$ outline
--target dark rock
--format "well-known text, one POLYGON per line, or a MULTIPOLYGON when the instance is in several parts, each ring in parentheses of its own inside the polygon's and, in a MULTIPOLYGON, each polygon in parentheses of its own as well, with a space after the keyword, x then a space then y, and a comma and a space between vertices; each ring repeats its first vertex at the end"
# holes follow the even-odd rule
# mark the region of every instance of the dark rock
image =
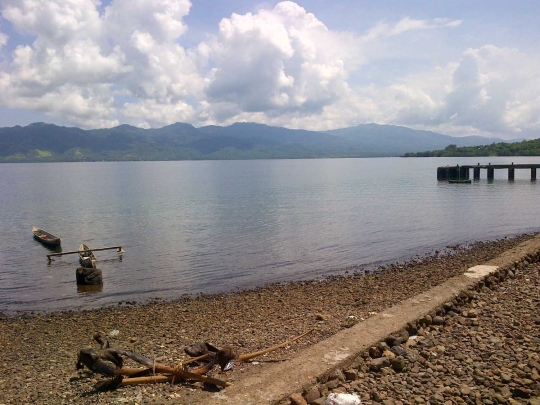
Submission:
POLYGON ((454 309, 454 304, 451 302, 446 302, 442 305, 444 310, 447 311, 454 310, 455 308, 454 309))
POLYGON ((512 397, 515 398, 520 398, 527 399, 531 397, 532 393, 532 391, 528 389, 520 387, 517 387, 512 390, 512 397))
POLYGON ((425 326, 430 326, 432 322, 432 317, 428 314, 429 315, 425 315, 422 319, 421 317, 420 323, 425 326))
POLYGON ((416 335, 418 331, 418 328, 416 324, 414 323, 408 323, 406 329, 410 336, 416 335))
POLYGON ((341 382, 345 382, 346 380, 346 379, 342 370, 340 369, 336 369, 329 375, 329 379, 336 379, 341 382))
POLYGON ((392 360, 392 367, 396 372, 400 372, 404 370, 406 366, 406 361, 402 356, 398 356, 392 360))
POLYGON ((184 350, 185 353, 192 357, 196 357, 204 355, 208 353, 209 352, 207 346, 203 343, 195 343, 193 344, 185 347, 184 350))
POLYGON ((390 350, 390 346, 385 342, 380 342, 377 344, 377 348, 381 351, 381 353, 387 350, 390 350))
POLYGON ((102 272, 100 269, 80 267, 76 271, 76 281, 78 285, 103 285, 102 272))
POLYGON ((443 325, 444 323, 444 318, 441 316, 435 316, 432 320, 432 324, 435 325, 443 325))
POLYGON ((398 338, 392 335, 390 335, 385 338, 385 343, 390 347, 394 346, 396 341, 398 338))
POLYGON ((373 358, 378 358, 382 356, 382 351, 377 347, 371 346, 368 351, 370 357, 373 358))
POLYGON ((343 373, 347 381, 354 381, 357 379, 358 375, 358 374, 357 370, 353 369, 350 369, 343 371, 343 373))
POLYGON ((391 347, 395 345, 403 344, 406 343, 409 338, 409 333, 405 330, 404 329, 396 339, 391 347))

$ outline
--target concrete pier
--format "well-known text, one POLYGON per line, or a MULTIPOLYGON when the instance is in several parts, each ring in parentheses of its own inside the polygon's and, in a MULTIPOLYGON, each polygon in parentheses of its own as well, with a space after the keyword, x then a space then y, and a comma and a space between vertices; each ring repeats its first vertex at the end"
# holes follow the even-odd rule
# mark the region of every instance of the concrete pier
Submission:
POLYGON ((515 177, 515 170, 526 169, 530 169, 531 173, 531 181, 536 181, 536 169, 540 167, 540 164, 499 164, 493 165, 489 163, 486 165, 469 165, 443 166, 437 168, 437 178, 439 181, 450 180, 469 180, 470 169, 473 169, 473 176, 474 180, 479 180, 481 176, 481 171, 485 169, 487 173, 487 178, 489 182, 494 179, 495 170, 502 169, 507 169, 508 173, 508 180, 513 181, 515 177))

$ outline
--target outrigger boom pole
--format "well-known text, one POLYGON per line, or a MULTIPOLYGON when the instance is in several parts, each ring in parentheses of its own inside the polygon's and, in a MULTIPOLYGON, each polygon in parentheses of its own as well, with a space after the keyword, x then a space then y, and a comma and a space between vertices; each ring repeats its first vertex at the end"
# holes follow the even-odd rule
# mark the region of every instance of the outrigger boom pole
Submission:
MULTIPOLYGON (((111 247, 93 249, 88 249, 83 251, 101 251, 106 250, 117 249, 118 254, 119 253, 125 253, 124 249, 120 246, 115 246, 111 247)), ((50 264, 52 259, 50 258, 53 256, 59 256, 71 254, 77 254, 81 251, 69 251, 71 252, 56 253, 47 255, 48 261, 49 265, 50 264)))

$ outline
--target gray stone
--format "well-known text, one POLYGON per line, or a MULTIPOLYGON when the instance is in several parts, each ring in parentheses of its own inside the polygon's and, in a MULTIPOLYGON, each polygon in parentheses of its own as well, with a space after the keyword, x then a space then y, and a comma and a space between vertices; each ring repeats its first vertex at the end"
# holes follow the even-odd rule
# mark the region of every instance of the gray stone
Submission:
POLYGON ((379 357, 381 358, 373 359, 371 360, 369 369, 372 371, 379 371, 384 367, 388 367, 390 364, 390 360, 386 357, 379 357))
POLYGON ((501 373, 500 377, 502 382, 506 384, 510 383, 512 381, 511 376, 505 373, 501 373))
POLYGON ((391 350, 396 356, 401 356, 405 354, 406 352, 406 350, 402 347, 398 345, 394 346, 393 346, 391 350))
POLYGON ((339 380, 338 379, 334 379, 329 381, 324 385, 329 389, 327 390, 332 390, 338 387, 339 384, 339 380))
POLYGON ((435 325, 443 325, 444 323, 444 318, 441 316, 435 316, 432 320, 432 324, 435 325))

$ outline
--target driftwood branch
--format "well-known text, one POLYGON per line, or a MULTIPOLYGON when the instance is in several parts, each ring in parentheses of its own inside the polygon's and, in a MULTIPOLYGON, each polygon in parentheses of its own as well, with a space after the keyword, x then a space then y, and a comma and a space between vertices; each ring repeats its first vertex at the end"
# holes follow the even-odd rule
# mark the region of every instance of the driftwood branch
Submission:
POLYGON ((290 344, 312 332, 313 332, 314 328, 308 331, 289 340, 279 344, 263 350, 255 352, 243 354, 239 355, 238 360, 239 362, 246 361, 258 356, 274 351, 278 349, 286 346, 290 344))
POLYGON ((85 367, 96 373, 114 378, 104 383, 100 383, 100 389, 115 389, 119 386, 128 385, 174 382, 180 380, 194 380, 222 387, 226 387, 233 384, 222 380, 206 376, 217 362, 224 372, 231 367, 234 362, 243 362, 286 346, 312 332, 313 329, 282 343, 260 351, 238 355, 237 351, 229 347, 218 349, 207 343, 206 347, 212 350, 181 363, 178 367, 172 367, 155 361, 132 351, 125 351, 110 347, 108 340, 103 338, 99 332, 94 335, 94 340, 99 343, 100 349, 83 349, 78 353, 77 369, 85 367), (144 367, 124 367, 124 356, 142 365, 144 367), (210 360, 205 364, 197 368, 188 370, 187 365, 202 360, 210 360))

